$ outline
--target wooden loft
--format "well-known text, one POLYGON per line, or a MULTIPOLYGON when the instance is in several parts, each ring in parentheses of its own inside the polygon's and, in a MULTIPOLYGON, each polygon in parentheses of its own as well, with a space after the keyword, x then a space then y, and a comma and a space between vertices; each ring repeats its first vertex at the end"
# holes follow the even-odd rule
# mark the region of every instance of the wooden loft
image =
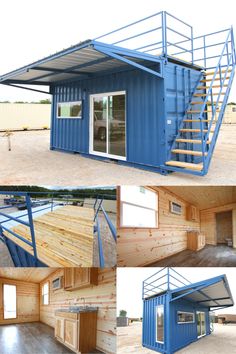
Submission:
POLYGON ((102 268, 66 268, 0 268, 0 324, 1 352, 11 354, 18 352, 25 353, 38 353, 42 352, 46 354, 56 353, 67 354, 71 351, 77 353, 103 353, 116 354, 116 313, 115 309, 116 301, 116 273, 114 268, 102 268), (16 287, 16 318, 6 318, 4 302, 4 285, 12 285, 16 287), (18 335, 14 337, 14 346, 5 338, 9 336, 9 330, 18 335), (43 296, 45 285, 47 285, 48 301, 45 302, 43 296))
POLYGON ((121 193, 119 190, 118 205, 118 266, 147 266, 151 265, 156 266, 209 266, 236 266, 236 187, 226 186, 215 187, 181 186, 167 187, 143 187, 156 193, 158 201, 156 211, 156 225, 153 227, 137 227, 139 226, 128 227, 122 224, 122 214, 123 202, 120 198, 121 193), (207 255, 211 255, 211 260, 207 255))
MULTIPOLYGON (((94 229, 94 212, 93 208, 80 207, 76 206, 67 205, 47 213, 34 219, 34 225, 37 251, 39 260, 50 267, 67 267, 78 266, 89 267, 93 266, 93 251, 94 229)), ((31 241, 30 229, 24 225, 19 225, 12 228, 12 231, 30 241, 31 241)), ((28 245, 8 232, 5 232, 6 237, 8 238, 31 254, 33 255, 32 247, 28 245)))

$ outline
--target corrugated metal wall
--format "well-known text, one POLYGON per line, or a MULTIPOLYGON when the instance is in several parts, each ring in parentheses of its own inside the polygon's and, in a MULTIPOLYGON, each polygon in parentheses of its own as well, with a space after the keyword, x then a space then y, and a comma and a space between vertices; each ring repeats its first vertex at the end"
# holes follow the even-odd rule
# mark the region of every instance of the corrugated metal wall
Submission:
POLYGON ((206 313, 206 335, 210 334, 210 320, 208 308, 201 307, 197 304, 183 299, 180 299, 170 303, 170 319, 169 317, 170 328, 168 328, 167 311, 168 307, 167 300, 167 293, 153 298, 148 299, 143 301, 143 327, 142 342, 143 346, 156 351, 163 352, 168 349, 167 341, 169 337, 170 341, 170 345, 169 350, 171 353, 176 351, 181 348, 186 346, 192 342, 197 340, 197 326, 196 311, 201 311, 206 313), (156 341, 156 306, 162 304, 163 304, 165 309, 164 320, 164 344, 158 343, 156 341), (195 322, 192 324, 177 324, 177 311, 190 312, 195 312, 195 322))
POLYGON ((0 131, 11 130, 21 130, 25 128, 30 129, 41 129, 45 127, 50 127, 51 105, 49 104, 28 104, 21 103, 23 104, 11 103, 0 103, 0 131))
POLYGON ((182 118, 189 98, 189 90, 195 86, 199 74, 196 70, 185 68, 176 64, 168 63, 164 71, 166 75, 164 79, 158 78, 151 75, 140 70, 131 70, 76 82, 72 82, 58 85, 53 88, 54 96, 52 128, 51 143, 51 148, 59 149, 89 154, 89 95, 104 92, 126 91, 126 99, 127 111, 126 120, 127 142, 126 146, 127 152, 127 162, 137 164, 147 165, 157 167, 163 164, 167 158, 167 152, 176 133, 177 125, 177 120, 182 118), (81 100, 83 100, 83 119, 56 119, 56 108, 57 102, 81 100), (172 124, 167 124, 170 120, 172 124))
POLYGON ((164 305, 164 338, 166 338, 166 331, 168 330, 166 326, 166 299, 167 295, 165 294, 157 297, 156 297, 146 300, 143 301, 143 321, 142 342, 143 346, 147 347, 147 348, 161 352, 164 352, 166 348, 166 343, 164 344, 156 342, 156 306, 159 305, 164 305))

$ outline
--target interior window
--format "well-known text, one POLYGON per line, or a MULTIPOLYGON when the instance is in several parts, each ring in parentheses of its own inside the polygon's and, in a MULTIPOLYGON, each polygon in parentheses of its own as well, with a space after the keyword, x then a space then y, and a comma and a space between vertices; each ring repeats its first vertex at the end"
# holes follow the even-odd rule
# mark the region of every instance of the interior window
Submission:
POLYGON ((16 308, 16 286, 14 285, 3 284, 3 294, 4 312, 4 319, 14 319, 17 317, 16 308))
POLYGON ((183 312, 179 311, 178 310, 177 315, 178 321, 177 319, 178 324, 185 323, 194 323, 194 313, 192 312, 183 312))
POLYGON ((47 283, 43 284, 42 289, 42 304, 44 305, 48 305, 49 303, 49 282, 45 282, 47 283))
POLYGON ((121 227, 158 227, 158 197, 157 193, 146 188, 137 186, 120 186, 121 218, 121 227))

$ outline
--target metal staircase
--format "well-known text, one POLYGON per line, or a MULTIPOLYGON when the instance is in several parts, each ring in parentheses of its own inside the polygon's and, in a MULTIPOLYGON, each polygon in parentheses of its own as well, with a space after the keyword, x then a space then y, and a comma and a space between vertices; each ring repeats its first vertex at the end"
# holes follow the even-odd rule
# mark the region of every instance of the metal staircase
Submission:
POLYGON ((204 46, 204 59, 205 69, 200 72, 199 81, 193 93, 183 118, 179 123, 178 132, 169 153, 169 157, 165 165, 166 170, 175 171, 199 175, 205 175, 208 171, 222 122, 230 91, 235 71, 235 47, 232 27, 227 33, 227 38, 223 43, 223 47, 220 57, 219 55, 208 57, 206 55, 206 48, 213 46, 204 46), (219 59, 216 67, 207 67, 207 60, 219 59))

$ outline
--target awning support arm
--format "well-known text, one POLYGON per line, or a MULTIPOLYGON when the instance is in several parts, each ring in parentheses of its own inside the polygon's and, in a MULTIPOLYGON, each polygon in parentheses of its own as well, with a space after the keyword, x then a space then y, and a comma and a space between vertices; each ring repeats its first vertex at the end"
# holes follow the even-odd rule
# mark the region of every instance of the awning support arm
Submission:
POLYGON ((107 49, 105 50, 99 46, 98 47, 97 45, 93 47, 98 51, 106 55, 130 65, 147 72, 158 77, 163 78, 162 75, 155 71, 135 62, 113 52, 114 51, 110 51, 107 49))
POLYGON ((198 291, 206 287, 206 284, 204 284, 202 285, 197 287, 192 290, 188 291, 185 293, 171 299, 170 301, 173 302, 171 301, 176 301, 176 300, 186 296, 186 295, 190 295, 190 294, 198 291))
POLYGON ((52 95, 50 94, 52 93, 41 90, 30 88, 19 85, 7 83, 5 83, 4 82, 0 84, 10 86, 12 87, 19 88, 32 91, 41 93, 46 94, 52 95))

